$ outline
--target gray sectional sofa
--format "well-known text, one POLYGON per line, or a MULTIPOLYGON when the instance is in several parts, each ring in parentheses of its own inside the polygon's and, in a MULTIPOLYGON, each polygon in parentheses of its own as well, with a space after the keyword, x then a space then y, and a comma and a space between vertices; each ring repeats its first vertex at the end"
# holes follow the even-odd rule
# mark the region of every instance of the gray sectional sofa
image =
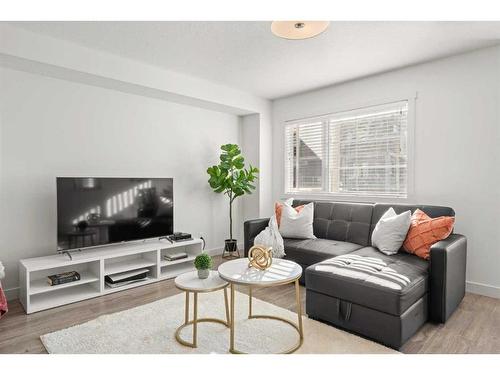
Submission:
MULTIPOLYGON (((371 234, 377 222, 388 208, 393 207, 398 214, 407 210, 413 211, 418 208, 431 217, 446 216, 455 216, 454 209, 447 207, 414 205, 357 203, 314 201, 314 233, 317 239, 284 239, 286 258, 299 263, 305 271, 301 280, 306 286, 306 311, 308 316, 372 339, 394 348, 399 348, 428 320, 440 323, 445 322, 458 306, 465 294, 466 237, 452 233, 448 238, 433 245, 429 262, 402 251, 395 255, 387 256, 371 246, 371 234)), ((267 226, 269 218, 246 221, 244 225, 245 256, 253 243, 254 237, 267 226)), ((312 201, 294 200, 294 206, 306 204, 312 201)))

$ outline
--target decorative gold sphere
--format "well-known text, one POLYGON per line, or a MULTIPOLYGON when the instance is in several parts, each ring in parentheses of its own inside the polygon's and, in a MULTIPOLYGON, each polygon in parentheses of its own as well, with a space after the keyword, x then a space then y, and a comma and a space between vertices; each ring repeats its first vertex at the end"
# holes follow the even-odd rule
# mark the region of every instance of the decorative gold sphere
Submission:
POLYGON ((248 253, 249 267, 253 267, 262 270, 269 268, 272 264, 272 247, 266 247, 262 245, 255 245, 251 247, 248 253))

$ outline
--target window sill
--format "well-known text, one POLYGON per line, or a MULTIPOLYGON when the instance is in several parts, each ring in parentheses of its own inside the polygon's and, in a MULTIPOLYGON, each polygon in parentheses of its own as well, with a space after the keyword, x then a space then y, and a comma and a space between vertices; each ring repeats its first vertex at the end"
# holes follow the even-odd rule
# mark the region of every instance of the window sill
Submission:
POLYGON ((290 192, 282 194, 284 199, 289 198, 309 200, 339 201, 352 202, 375 203, 412 203, 412 200, 410 196, 403 197, 401 196, 389 196, 367 195, 353 195, 318 192, 319 193, 303 192, 290 192))

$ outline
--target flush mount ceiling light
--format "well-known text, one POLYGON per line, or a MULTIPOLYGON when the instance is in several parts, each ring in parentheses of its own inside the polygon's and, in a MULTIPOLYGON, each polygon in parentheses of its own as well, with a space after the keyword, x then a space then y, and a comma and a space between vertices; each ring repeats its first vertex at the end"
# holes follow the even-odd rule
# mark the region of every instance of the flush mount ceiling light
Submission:
POLYGON ((314 37, 320 34, 326 30, 329 25, 329 21, 274 21, 271 25, 271 31, 276 35, 281 38, 297 40, 301 39, 305 39, 314 37))

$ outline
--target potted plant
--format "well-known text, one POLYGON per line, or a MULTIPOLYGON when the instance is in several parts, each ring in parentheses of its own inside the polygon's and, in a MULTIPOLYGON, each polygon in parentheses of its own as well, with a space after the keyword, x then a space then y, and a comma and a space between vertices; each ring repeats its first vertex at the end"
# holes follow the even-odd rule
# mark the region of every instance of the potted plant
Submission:
POLYGON ((221 146, 222 152, 220 156, 220 164, 208 167, 207 172, 210 176, 208 181, 211 188, 217 193, 222 193, 228 196, 229 202, 229 220, 230 224, 229 231, 229 239, 225 239, 225 245, 223 255, 228 252, 232 255, 237 249, 237 241, 233 237, 233 228, 232 207, 233 203, 236 198, 245 194, 251 194, 255 187, 252 183, 257 179, 258 169, 250 165, 248 169, 245 169, 244 158, 238 145, 234 144, 226 144, 221 146))
POLYGON ((204 279, 208 278, 212 264, 213 264, 212 259, 207 253, 203 252, 195 258, 194 263, 194 265, 198 272, 198 276, 200 279, 204 279))

